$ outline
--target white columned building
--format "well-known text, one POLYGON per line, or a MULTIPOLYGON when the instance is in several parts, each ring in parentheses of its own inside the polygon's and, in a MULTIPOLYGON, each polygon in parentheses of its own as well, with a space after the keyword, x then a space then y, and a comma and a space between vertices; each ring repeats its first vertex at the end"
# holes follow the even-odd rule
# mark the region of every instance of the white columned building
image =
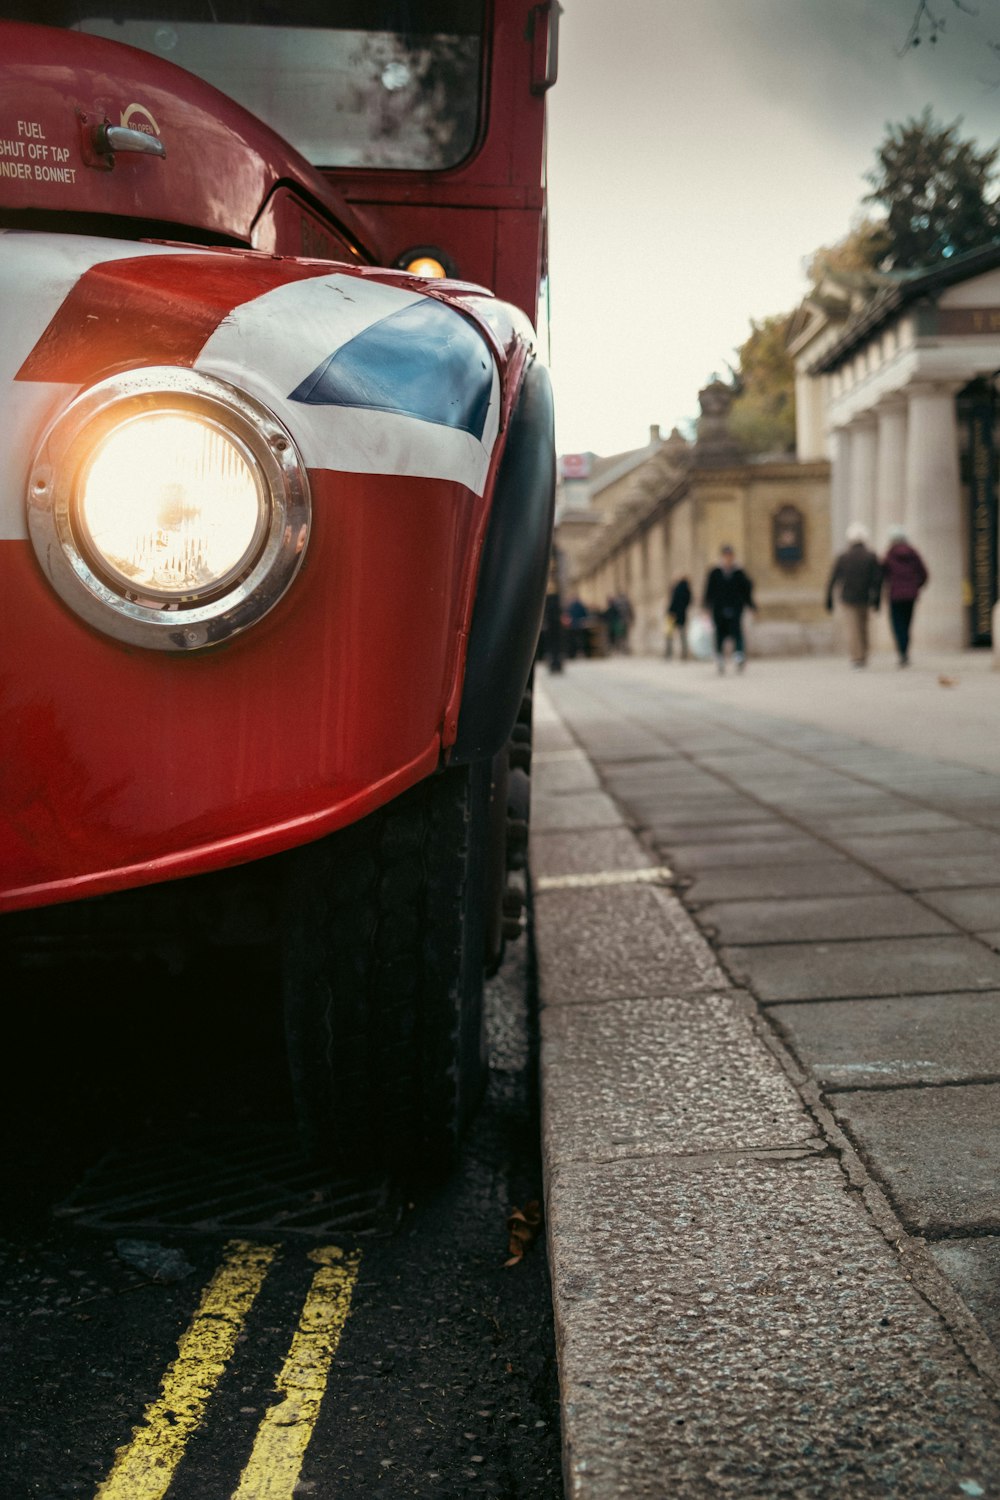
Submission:
MULTIPOLYGON (((812 397, 805 406, 804 440, 816 447, 819 399, 826 445, 832 461, 831 506, 832 554, 842 549, 846 526, 857 520, 869 527, 875 549, 884 554, 889 526, 901 524, 926 561, 931 580, 918 601, 915 619, 916 647, 990 646, 989 618, 1000 593, 998 570, 997 477, 1000 472, 1000 245, 991 245, 895 280, 874 282, 868 299, 832 279, 798 313, 791 345, 800 388, 805 378, 814 381, 812 397)), ((1000 665, 1000 636, 994 626, 992 644, 1000 665)))

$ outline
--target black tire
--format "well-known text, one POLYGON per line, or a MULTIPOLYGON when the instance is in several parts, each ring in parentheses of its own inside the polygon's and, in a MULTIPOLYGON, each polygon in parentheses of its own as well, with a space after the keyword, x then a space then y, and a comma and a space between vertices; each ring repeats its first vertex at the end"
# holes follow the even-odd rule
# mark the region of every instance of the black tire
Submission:
POLYGON ((530 809, 530 777, 532 729, 533 673, 523 693, 518 715, 506 745, 493 760, 486 888, 485 971, 488 978, 496 975, 503 961, 507 942, 518 939, 523 929, 525 884, 523 873, 526 866, 530 809))
POLYGON ((287 856, 284 883, 282 962, 288 1061, 301 1135, 309 1152, 347 1171, 446 1166, 454 1159, 458 1140, 481 1095, 486 1074, 482 1011, 484 939, 483 913, 490 777, 489 763, 452 768, 423 782, 358 824, 287 856))

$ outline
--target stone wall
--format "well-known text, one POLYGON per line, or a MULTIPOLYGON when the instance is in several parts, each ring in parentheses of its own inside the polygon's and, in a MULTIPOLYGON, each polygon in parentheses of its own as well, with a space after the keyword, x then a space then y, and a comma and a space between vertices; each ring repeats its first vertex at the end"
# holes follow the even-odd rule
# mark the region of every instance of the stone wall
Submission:
POLYGON ((577 561, 575 586, 588 604, 601 609, 611 594, 627 593, 633 608, 632 650, 644 654, 659 654, 664 648, 664 613, 674 579, 687 575, 699 606, 705 579, 723 544, 730 544, 753 581, 759 614, 747 620, 748 647, 753 655, 784 655, 828 651, 834 647, 833 625, 823 606, 831 561, 829 537, 829 466, 823 461, 802 464, 791 458, 709 468, 692 467, 665 493, 653 497, 645 509, 606 527, 577 561), (801 517, 802 559, 783 563, 775 557, 775 517, 789 506, 801 517))

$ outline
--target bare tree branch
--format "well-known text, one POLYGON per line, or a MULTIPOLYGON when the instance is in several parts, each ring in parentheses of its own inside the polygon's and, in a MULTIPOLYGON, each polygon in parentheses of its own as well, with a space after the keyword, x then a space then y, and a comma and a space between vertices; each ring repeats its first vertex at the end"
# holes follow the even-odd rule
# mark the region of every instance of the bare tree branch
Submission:
MULTIPOLYGON (((928 0, 918 0, 911 25, 903 44, 897 51, 897 55, 901 57, 911 50, 921 45, 924 40, 936 45, 940 35, 947 31, 947 15, 938 8, 932 8, 928 0)), ((953 8, 970 17, 979 17, 979 8, 965 0, 949 0, 953 8)), ((986 44, 991 50, 1000 51, 1000 43, 990 42, 986 44)))

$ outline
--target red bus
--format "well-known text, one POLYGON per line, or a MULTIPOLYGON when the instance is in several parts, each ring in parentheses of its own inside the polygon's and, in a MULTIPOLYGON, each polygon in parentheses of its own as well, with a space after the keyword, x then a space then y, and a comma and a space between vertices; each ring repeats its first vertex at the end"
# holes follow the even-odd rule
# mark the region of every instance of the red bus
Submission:
POLYGON ((550 544, 554 467, 551 396, 533 328, 544 261, 544 103, 556 68, 556 0, 292 0, 279 8, 252 0, 96 0, 83 4, 0 2, 0 284, 5 335, 0 356, 5 456, 0 478, 3 638, 0 644, 0 899, 7 952, 71 952, 81 937, 109 945, 163 931, 194 946, 232 933, 278 949, 293 1092, 305 1142, 318 1153, 387 1164, 449 1155, 483 1083, 482 979, 519 923, 530 757, 529 677, 540 622, 550 544))

